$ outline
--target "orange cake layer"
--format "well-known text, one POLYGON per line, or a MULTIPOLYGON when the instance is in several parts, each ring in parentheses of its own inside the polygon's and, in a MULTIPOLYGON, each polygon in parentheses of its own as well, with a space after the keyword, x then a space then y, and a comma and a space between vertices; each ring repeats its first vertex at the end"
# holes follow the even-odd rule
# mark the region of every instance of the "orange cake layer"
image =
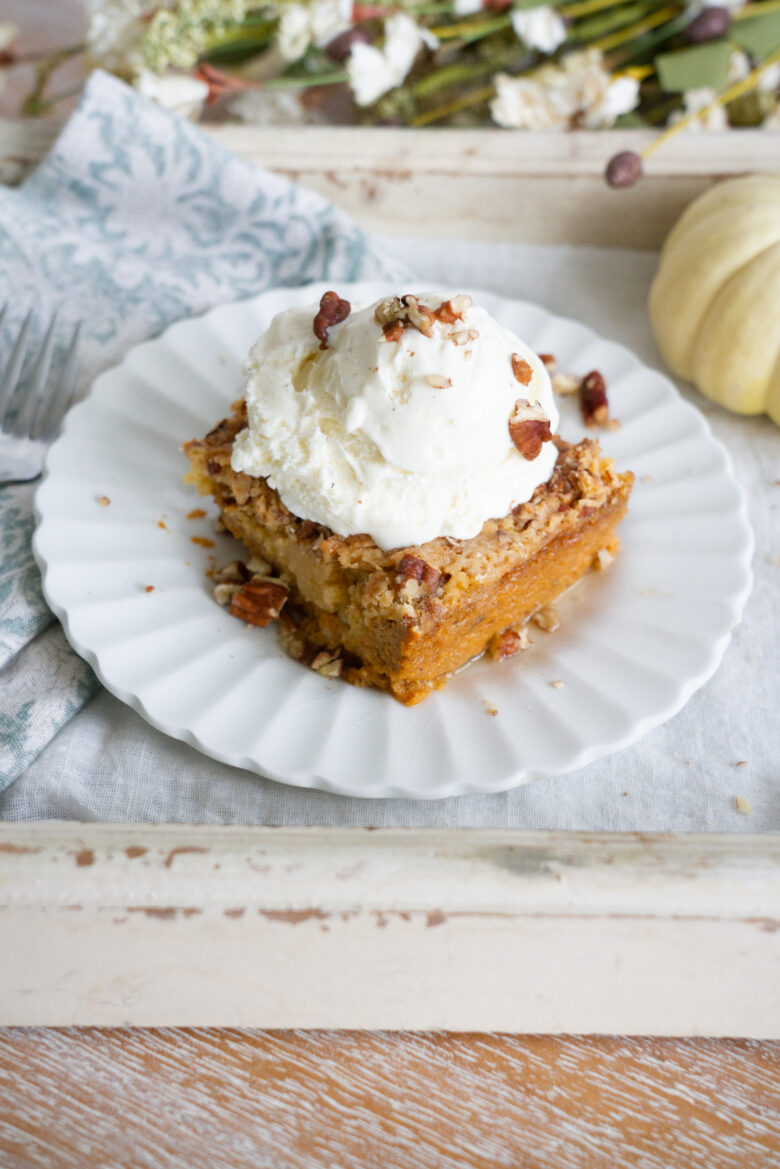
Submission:
POLYGON ((281 632, 290 654, 309 663, 320 650, 339 655, 347 681, 386 689, 405 704, 417 703, 471 658, 499 645, 505 630, 517 630, 531 615, 554 600, 590 567, 600 550, 616 547, 615 529, 625 513, 634 475, 616 472, 612 461, 601 455, 598 442, 587 439, 574 446, 559 441, 559 456, 551 480, 537 488, 531 500, 500 519, 488 520, 475 538, 464 540, 441 538, 413 547, 383 550, 367 535, 341 537, 324 527, 291 514, 267 480, 232 471, 231 454, 234 437, 247 424, 243 403, 236 404, 235 413, 203 438, 185 445, 192 469, 188 477, 202 494, 214 495, 225 527, 246 546, 252 556, 266 562, 289 591, 281 632))

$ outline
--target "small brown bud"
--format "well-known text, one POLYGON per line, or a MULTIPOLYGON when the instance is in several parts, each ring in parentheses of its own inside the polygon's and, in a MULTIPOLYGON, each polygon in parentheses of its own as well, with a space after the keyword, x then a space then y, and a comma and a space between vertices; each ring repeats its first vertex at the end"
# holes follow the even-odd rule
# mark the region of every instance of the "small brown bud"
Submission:
POLYGON ((349 28, 332 38, 325 46, 325 54, 332 60, 339 63, 344 63, 350 55, 353 46, 357 43, 371 43, 372 39, 371 34, 364 28, 358 26, 349 28))
POLYGON ((731 16, 727 7, 705 7, 691 22, 684 31, 684 39, 692 44, 704 43, 724 37, 730 28, 731 16))
POLYGON ((612 188, 619 189, 635 185, 643 174, 641 157, 633 151, 623 151, 613 156, 607 165, 605 173, 606 182, 612 188))

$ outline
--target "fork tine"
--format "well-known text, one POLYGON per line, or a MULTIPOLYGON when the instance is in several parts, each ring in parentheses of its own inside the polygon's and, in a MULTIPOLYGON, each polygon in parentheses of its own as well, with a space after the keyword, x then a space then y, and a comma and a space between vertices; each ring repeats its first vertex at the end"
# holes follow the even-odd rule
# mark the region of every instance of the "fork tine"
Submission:
POLYGON ((31 308, 25 319, 7 365, 0 380, 0 424, 1 424, 17 383, 27 349, 27 341, 33 313, 31 308))
POLYGON ((75 327, 62 370, 46 402, 45 408, 40 409, 36 418, 31 437, 47 443, 54 437, 71 403, 75 387, 78 366, 77 359, 81 328, 80 321, 75 327))
POLYGON ((57 317, 56 312, 52 317, 29 377, 24 379, 24 399, 17 415, 6 429, 11 434, 18 437, 33 436, 33 426, 46 398, 50 398, 53 391, 45 392, 54 348, 57 317))

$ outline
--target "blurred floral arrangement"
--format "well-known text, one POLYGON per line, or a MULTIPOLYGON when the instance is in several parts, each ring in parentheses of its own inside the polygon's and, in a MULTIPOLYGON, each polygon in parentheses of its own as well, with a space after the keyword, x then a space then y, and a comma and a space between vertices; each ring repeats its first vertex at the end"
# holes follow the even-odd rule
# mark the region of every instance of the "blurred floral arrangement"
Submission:
MULTIPOLYGON (((545 130, 664 127, 667 135, 688 126, 717 130, 748 125, 780 129, 780 0, 556 0, 540 5, 537 0, 290 0, 164 0, 85 0, 88 20, 85 41, 37 62, 37 81, 21 112, 33 116, 47 111, 59 97, 51 88, 56 69, 66 58, 83 52, 87 67, 102 66, 127 80, 147 97, 188 117, 228 115, 259 125, 319 122, 409 126, 490 124, 513 129, 545 130)), ((642 168, 636 155, 613 159, 612 185, 630 185, 642 168)), ((14 67, 13 41, 0 44, 0 67, 14 67)))

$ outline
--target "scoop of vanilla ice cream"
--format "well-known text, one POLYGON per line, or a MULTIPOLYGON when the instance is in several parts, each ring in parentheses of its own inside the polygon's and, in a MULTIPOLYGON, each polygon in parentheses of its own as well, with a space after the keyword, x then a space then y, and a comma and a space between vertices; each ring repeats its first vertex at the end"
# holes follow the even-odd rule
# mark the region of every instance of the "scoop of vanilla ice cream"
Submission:
MULTIPOLYGON (((535 460, 524 458, 510 439, 508 420, 518 398, 540 403, 554 433, 559 420, 546 367, 527 345, 475 303, 469 305, 455 324, 433 323, 431 336, 407 326, 397 340, 386 339, 374 313, 379 303, 352 310, 344 322, 329 329, 327 349, 321 350, 312 330, 317 306, 294 307, 279 314, 253 348, 245 368, 248 426, 235 439, 232 468, 267 479, 293 514, 328 526, 341 536, 367 532, 382 549, 421 544, 442 535, 466 540, 476 535, 487 519, 505 515, 551 476, 557 455, 553 442, 545 442, 535 460), (512 354, 519 355, 533 371, 528 385, 519 383, 513 372, 512 354)), ((420 303, 436 309, 446 297, 422 293, 420 303)))

